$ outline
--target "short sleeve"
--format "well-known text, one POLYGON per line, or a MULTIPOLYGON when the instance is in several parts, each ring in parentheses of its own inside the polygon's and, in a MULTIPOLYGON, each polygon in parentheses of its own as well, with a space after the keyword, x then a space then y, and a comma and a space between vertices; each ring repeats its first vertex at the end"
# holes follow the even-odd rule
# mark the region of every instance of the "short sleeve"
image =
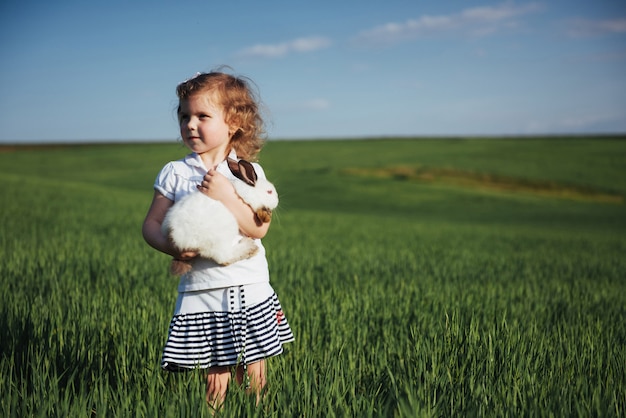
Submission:
POLYGON ((174 166, 172 162, 171 162, 164 166, 157 176, 154 185, 154 189, 170 200, 175 201, 175 194, 177 178, 175 171, 174 166))

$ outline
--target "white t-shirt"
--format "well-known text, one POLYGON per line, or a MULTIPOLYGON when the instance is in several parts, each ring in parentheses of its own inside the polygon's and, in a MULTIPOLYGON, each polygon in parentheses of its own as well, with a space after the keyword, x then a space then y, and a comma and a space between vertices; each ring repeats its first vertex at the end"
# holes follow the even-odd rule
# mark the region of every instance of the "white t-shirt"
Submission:
MULTIPOLYGON (((181 276, 178 288, 178 292, 184 292, 229 287, 264 282, 269 282, 269 271, 264 248, 260 239, 254 239, 259 250, 253 257, 239 261, 227 266, 221 266, 211 260, 197 257, 191 261, 192 267, 191 271, 181 276)), ((192 153, 180 160, 170 162, 165 165, 157 177, 154 186, 155 190, 174 202, 189 194, 197 191, 197 186, 202 180, 207 170, 199 155, 192 153)), ((215 169, 229 179, 236 179, 230 171, 227 164, 225 160, 215 169)), ((259 164, 253 163, 258 178, 265 178, 264 172, 259 164)), ((235 153, 231 151, 230 158, 237 159, 235 153)))

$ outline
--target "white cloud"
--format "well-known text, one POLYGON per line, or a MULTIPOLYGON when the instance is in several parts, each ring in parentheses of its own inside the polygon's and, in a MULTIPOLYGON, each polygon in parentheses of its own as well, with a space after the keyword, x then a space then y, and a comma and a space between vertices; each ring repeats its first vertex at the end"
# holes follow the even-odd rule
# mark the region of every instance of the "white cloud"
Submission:
POLYGON ((570 21, 568 24, 567 34, 573 37, 585 37, 600 36, 612 34, 621 34, 626 33, 626 18, 617 18, 619 19, 597 20, 579 19, 570 21))
POLYGON ((325 37, 317 36, 299 38, 289 41, 273 44, 258 44, 241 50, 237 55, 247 57, 274 58, 284 56, 290 53, 296 52, 300 53, 309 52, 325 48, 331 45, 331 40, 325 37))
POLYGON ((609 113, 603 114, 592 114, 576 117, 569 117, 565 118, 560 121, 560 126, 566 129, 573 129, 577 130, 586 128, 590 128, 596 125, 600 125, 609 122, 624 120, 623 116, 613 112, 609 113))
POLYGON ((391 22, 360 33, 356 41, 367 42, 393 42, 436 34, 442 34, 454 32, 474 36, 485 36, 496 32, 505 27, 517 26, 514 18, 539 10, 541 5, 534 3, 518 6, 511 2, 506 2, 496 6, 479 7, 466 9, 454 14, 434 16, 424 15, 415 19, 410 19, 401 23, 391 22))
POLYGON ((625 123, 623 115, 618 112, 612 111, 608 111, 604 113, 569 115, 552 115, 548 118, 544 115, 538 117, 539 119, 528 121, 520 131, 531 134, 538 133, 567 133, 590 132, 617 132, 622 130, 625 123))

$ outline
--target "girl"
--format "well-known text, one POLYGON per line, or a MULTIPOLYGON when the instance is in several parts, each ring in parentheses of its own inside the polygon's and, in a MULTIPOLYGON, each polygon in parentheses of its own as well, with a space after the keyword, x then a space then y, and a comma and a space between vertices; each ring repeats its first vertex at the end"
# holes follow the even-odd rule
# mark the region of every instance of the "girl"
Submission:
MULTIPOLYGON (((212 72, 197 75, 177 86, 179 124, 182 141, 192 152, 183 159, 166 164, 156 178, 154 196, 143 225, 143 235, 147 243, 156 249, 175 258, 192 262, 192 270, 180 277, 177 300, 162 358, 162 367, 170 372, 198 368, 208 368, 206 398, 209 405, 216 409, 223 404, 233 367, 237 383, 245 383, 256 394, 257 402, 266 383, 265 358, 283 353, 282 344, 295 340, 277 297, 269 283, 269 275, 265 252, 260 240, 268 232, 269 224, 261 222, 250 207, 239 198, 229 180, 234 178, 227 165, 226 158, 254 160, 263 145, 263 122, 259 112, 257 101, 247 81, 242 78, 219 72, 212 72), (226 266, 220 266, 210 260, 197 257, 197 253, 190 251, 178 252, 161 232, 161 224, 169 208, 184 196, 197 190, 224 204, 236 217, 241 235, 254 238, 259 249, 255 256, 226 266)), ((265 178, 262 168, 254 162, 257 177, 265 178)))

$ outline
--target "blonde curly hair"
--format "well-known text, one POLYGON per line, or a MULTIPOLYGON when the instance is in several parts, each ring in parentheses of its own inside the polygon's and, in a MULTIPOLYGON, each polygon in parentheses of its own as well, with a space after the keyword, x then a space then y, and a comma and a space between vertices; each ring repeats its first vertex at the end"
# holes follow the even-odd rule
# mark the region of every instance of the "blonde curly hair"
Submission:
MULTIPOLYGON (((244 77, 236 76, 218 71, 214 71, 206 73, 199 73, 192 78, 184 81, 177 86, 176 91, 179 101, 185 100, 195 95, 207 93, 214 94, 224 110, 226 124, 239 128, 230 139, 230 146, 235 149, 238 157, 250 161, 256 161, 259 153, 265 142, 264 122, 260 113, 258 96, 252 88, 252 81, 244 77)), ((180 103, 177 111, 180 122, 180 103)))

